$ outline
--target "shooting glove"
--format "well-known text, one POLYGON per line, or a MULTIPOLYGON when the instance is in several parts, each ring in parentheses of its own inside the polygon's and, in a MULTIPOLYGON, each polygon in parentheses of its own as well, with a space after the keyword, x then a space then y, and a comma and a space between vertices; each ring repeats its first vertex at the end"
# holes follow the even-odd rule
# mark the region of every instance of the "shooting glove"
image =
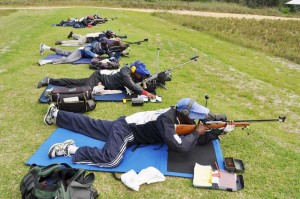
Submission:
POLYGON ((235 125, 233 124, 227 124, 225 128, 222 130, 226 133, 228 133, 234 130, 235 125))

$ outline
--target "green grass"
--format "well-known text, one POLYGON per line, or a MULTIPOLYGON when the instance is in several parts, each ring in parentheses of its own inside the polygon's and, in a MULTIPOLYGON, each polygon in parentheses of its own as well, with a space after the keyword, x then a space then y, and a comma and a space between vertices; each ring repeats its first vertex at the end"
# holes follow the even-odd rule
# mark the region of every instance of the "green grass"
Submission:
POLYGON ((224 40, 227 40, 233 43, 247 47, 257 49, 279 57, 285 58, 298 64, 300 64, 300 21, 295 21, 289 20, 285 21, 279 20, 267 20, 269 19, 262 20, 227 18, 212 18, 193 16, 186 15, 182 16, 158 12, 153 15, 193 29, 202 32, 212 35, 224 40))
POLYGON ((78 78, 90 75, 93 71, 89 70, 87 65, 54 65, 38 66, 37 62, 42 56, 38 52, 38 47, 41 42, 52 46, 56 40, 65 39, 71 30, 82 34, 110 29, 122 34, 127 34, 129 42, 149 38, 149 42, 131 48, 130 58, 123 58, 121 64, 130 63, 137 59, 142 60, 154 74, 156 59, 156 49, 160 47, 160 70, 166 69, 186 61, 194 55, 199 55, 199 61, 174 69, 172 81, 167 83, 168 90, 158 89, 158 94, 163 97, 163 103, 146 104, 142 107, 133 107, 129 104, 117 103, 97 103, 97 109, 86 114, 95 118, 112 119, 140 111, 164 108, 174 104, 182 97, 193 97, 200 103, 205 104, 204 95, 209 94, 208 108, 214 112, 227 114, 230 119, 254 119, 275 118, 284 113, 287 117, 286 123, 260 123, 252 124, 249 131, 238 129, 220 139, 223 155, 244 160, 246 167, 245 178, 245 189, 236 193, 192 188, 192 179, 168 177, 166 182, 142 186, 138 193, 126 188, 122 183, 113 179, 110 173, 97 172, 95 185, 102 198, 226 198, 299 198, 300 146, 299 132, 300 127, 299 66, 287 60, 251 49, 209 33, 200 32, 153 16, 148 13, 142 13, 95 8, 71 8, 73 9, 19 10, 0 17, 0 25, 4 31, 0 32, 0 89, 1 93, 0 106, 1 159, 0 198, 21 198, 18 189, 20 181, 30 168, 23 164, 51 134, 57 126, 47 126, 42 122, 48 106, 37 102, 43 89, 36 89, 37 82, 45 76, 78 78), (90 29, 76 29, 56 27, 50 25, 72 16, 84 16, 95 13, 107 17, 118 16, 118 19, 90 29))

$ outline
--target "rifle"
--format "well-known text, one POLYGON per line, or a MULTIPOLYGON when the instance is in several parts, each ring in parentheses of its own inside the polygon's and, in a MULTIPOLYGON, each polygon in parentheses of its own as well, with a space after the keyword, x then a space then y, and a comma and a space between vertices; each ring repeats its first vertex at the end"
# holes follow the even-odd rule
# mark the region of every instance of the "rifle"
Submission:
POLYGON ((105 21, 105 22, 109 20, 114 20, 119 18, 117 17, 109 18, 105 18, 97 17, 99 18, 95 18, 94 20, 99 21, 105 21))
POLYGON ((103 23, 105 23, 110 20, 114 20, 119 18, 118 17, 114 17, 112 18, 98 18, 94 19, 94 21, 97 26, 103 23))
POLYGON ((118 35, 114 34, 114 37, 117 37, 122 39, 127 38, 127 35, 118 35))
POLYGON ((143 40, 134 42, 122 41, 126 43, 125 46, 126 44, 130 45, 135 44, 139 45, 144 42, 148 42, 148 38, 146 38, 143 40))
POLYGON ((139 45, 143 42, 147 42, 148 40, 148 38, 144 38, 146 39, 140 41, 132 42, 122 41, 126 43, 125 44, 120 46, 114 46, 109 49, 109 52, 121 52, 128 48, 130 45, 139 45))
MULTIPOLYGON (((272 119, 254 120, 239 120, 233 121, 236 128, 237 127, 241 127, 246 128, 250 126, 250 123, 255 122, 284 122, 286 118, 286 116, 281 116, 277 119, 272 119)), ((178 124, 180 125, 176 125, 176 133, 179 135, 184 135, 192 133, 195 129, 196 129, 197 125, 192 125, 178 124)), ((224 127, 226 127, 226 125, 231 121, 208 121, 203 124, 203 125, 207 127, 209 129, 216 129, 224 127)))
POLYGON ((149 84, 155 87, 158 86, 160 86, 167 90, 167 89, 165 86, 165 82, 167 81, 171 81, 172 77, 171 71, 174 69, 191 62, 193 61, 197 61, 199 56, 193 56, 195 57, 191 57, 189 61, 185 62, 175 66, 163 71, 157 73, 152 75, 149 77, 144 79, 141 83, 142 84, 144 89, 148 88, 147 87, 147 83, 149 86, 149 84))

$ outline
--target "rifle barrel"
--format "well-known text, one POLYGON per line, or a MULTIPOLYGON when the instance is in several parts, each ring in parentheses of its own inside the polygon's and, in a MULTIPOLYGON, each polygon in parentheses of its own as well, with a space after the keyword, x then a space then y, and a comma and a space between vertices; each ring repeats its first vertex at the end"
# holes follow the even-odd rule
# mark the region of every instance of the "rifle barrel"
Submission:
POLYGON ((166 71, 175 69, 176 68, 191 62, 193 61, 197 61, 197 58, 200 56, 193 56, 195 57, 191 57, 189 61, 182 63, 173 67, 166 70, 166 71))
MULTIPOLYGON (((271 119, 253 120, 235 120, 234 122, 236 127, 245 127, 249 126, 251 122, 284 122, 286 118, 286 116, 281 116, 277 119, 271 119)), ((176 125, 176 133, 179 135, 185 135, 190 133, 194 131, 195 130, 197 125, 193 125, 181 124, 180 125, 176 125)), ((203 124, 209 128, 215 129, 216 128, 226 127, 227 123, 231 122, 229 121, 208 121, 203 124)))
POLYGON ((134 42, 122 41, 128 44, 138 44, 138 45, 142 43, 143 42, 147 42, 148 40, 148 38, 146 38, 143 40, 134 42))
MULTIPOLYGON (((280 120, 277 119, 266 119, 262 120, 234 120, 234 122, 274 122, 272 121, 276 122, 280 120)), ((229 122, 228 120, 227 122, 229 122)))
MULTIPOLYGON (((170 68, 163 71, 161 72, 165 72, 170 71, 178 67, 193 61, 197 61, 198 56, 193 56, 195 57, 190 58, 190 60, 186 62, 180 64, 170 68)), ((148 82, 157 78, 159 73, 157 73, 150 76, 151 77, 146 78, 141 82, 145 83, 148 82)))
MULTIPOLYGON (((286 118, 286 116, 281 116, 277 119, 268 119, 254 120, 234 120, 234 122, 284 122, 286 118)), ((228 120, 227 122, 229 122, 228 120)))

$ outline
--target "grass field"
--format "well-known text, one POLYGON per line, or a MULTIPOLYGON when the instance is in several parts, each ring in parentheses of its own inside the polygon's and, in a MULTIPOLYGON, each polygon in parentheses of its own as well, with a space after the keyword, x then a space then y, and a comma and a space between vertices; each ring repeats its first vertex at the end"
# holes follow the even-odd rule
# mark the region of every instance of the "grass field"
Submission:
POLYGON ((65 39, 71 30, 82 34, 110 29, 120 34, 127 34, 129 42, 149 38, 149 43, 131 47, 131 57, 122 59, 121 64, 130 63, 138 59, 147 64, 152 73, 156 73, 156 49, 160 47, 160 70, 166 69, 186 61, 194 55, 199 55, 199 61, 181 67, 173 71, 173 80, 167 83, 168 90, 158 89, 157 93, 163 97, 163 103, 146 104, 142 107, 133 107, 129 104, 117 103, 98 103, 95 110, 86 114, 95 118, 112 119, 140 111, 164 108, 174 104, 182 97, 192 97, 204 105, 206 94, 210 96, 208 103, 210 110, 217 113, 226 113, 230 119, 258 119, 275 118, 283 114, 287 116, 286 123, 258 123, 251 125, 249 130, 237 129, 233 132, 221 138, 221 147, 224 156, 229 156, 243 160, 246 165, 245 180, 245 189, 237 193, 192 188, 192 179, 168 177, 166 182, 142 186, 138 193, 126 188, 123 184, 113 178, 110 173, 97 172, 95 185, 100 194, 100 198, 249 198, 300 198, 299 164, 300 160, 300 96, 300 66, 290 61, 239 45, 207 33, 199 32, 154 16, 149 13, 143 13, 94 8, 73 8, 69 9, 12 10, 0 11, 0 85, 1 96, 0 101, 1 162, 0 198, 20 198, 19 184, 29 167, 23 164, 48 137, 55 129, 56 125, 48 126, 42 122, 48 106, 37 102, 43 89, 36 89, 37 82, 45 76, 58 77, 86 77, 93 72, 85 65, 54 65, 38 66, 37 61, 43 57, 38 52, 38 47, 41 42, 52 46, 56 40, 65 39), (90 29, 75 29, 50 26, 69 17, 79 17, 95 13, 109 18, 118 16, 118 19, 90 29))
POLYGON ((266 19, 262 20, 227 18, 218 18, 220 19, 186 15, 182 16, 174 14, 160 13, 157 12, 153 15, 193 29, 197 31, 203 32, 245 47, 257 49, 275 56, 282 57, 298 64, 300 64, 300 21, 286 20, 270 20, 266 19))

